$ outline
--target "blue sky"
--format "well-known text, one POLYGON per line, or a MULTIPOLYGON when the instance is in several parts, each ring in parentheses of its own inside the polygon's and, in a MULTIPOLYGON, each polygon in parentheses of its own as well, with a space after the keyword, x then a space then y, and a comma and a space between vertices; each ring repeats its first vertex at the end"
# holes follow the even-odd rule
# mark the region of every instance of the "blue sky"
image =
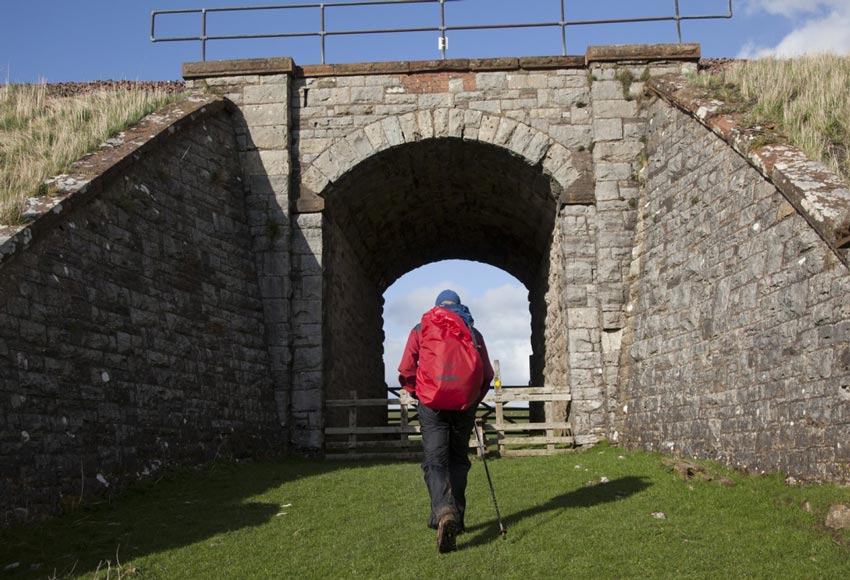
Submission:
MULTIPOLYGON (((130 80, 179 80, 181 62, 201 60, 199 43, 150 43, 150 15, 152 10, 268 5, 303 4, 312 0, 6 0, 0 9, 0 82, 59 82, 109 79, 130 80)), ((492 357, 501 359, 507 385, 527 382, 530 324, 526 289, 508 274, 481 264, 454 261, 428 265, 401 278, 385 293, 386 377, 391 384, 407 332, 441 289, 453 287, 471 307, 478 327, 485 333, 492 357)), ((824 51, 850 54, 850 0, 733 0, 734 19, 682 23, 683 42, 700 42, 704 57, 756 57, 771 54, 785 56, 824 51)), ((543 55, 561 54, 561 39, 557 28, 491 32, 451 32, 448 58, 543 55)), ((328 38, 327 62, 439 59, 436 32, 410 34, 328 38)), ((447 25, 553 21, 560 19, 559 0, 462 0, 446 3, 447 25)), ((438 26, 438 4, 409 5, 328 9, 326 24, 328 30, 438 26)), ((274 12, 209 14, 208 35, 317 31, 320 19, 317 10, 300 9, 274 12)), ((591 44, 675 43, 677 30, 672 22, 571 27, 567 29, 567 53, 580 55, 591 44)), ((298 64, 313 64, 320 61, 318 39, 209 42, 207 60, 291 55, 298 64)), ((567 21, 672 15, 675 0, 566 0, 567 21)), ((199 15, 161 16, 157 25, 157 36, 194 36, 200 33, 199 15)), ((721 14, 727 11, 728 0, 679 0, 682 14, 721 14)))
MULTIPOLYGON (((51 82, 104 79, 157 80, 179 79, 181 62, 201 60, 198 43, 150 43, 150 11, 188 8, 305 3, 311 0, 87 0, 5 0, 0 13, 0 81, 31 82, 44 78, 51 82)), ((774 49, 789 52, 809 48, 850 51, 850 0, 733 0, 734 19, 683 23, 683 41, 702 43, 704 57, 730 57, 756 54, 774 49)), ((456 32, 449 36, 449 57, 476 57, 560 54, 560 36, 555 28, 497 32, 456 32)), ((338 62, 439 58, 436 32, 403 36, 339 37, 329 39, 328 60, 338 62)), ((559 19, 559 0, 460 0, 446 4, 447 24, 547 21, 559 19)), ((438 9, 436 3, 378 8, 339 8, 328 11, 327 24, 329 30, 438 25, 438 9)), ((314 10, 293 10, 281 12, 210 14, 208 34, 312 31, 318 29, 318 13, 314 10)), ((672 42, 676 40, 673 22, 568 28, 568 53, 581 55, 588 44, 610 44, 672 42)), ((210 42, 207 59, 289 55, 302 65, 319 62, 318 40, 314 39, 264 41, 210 42)), ((591 2, 566 1, 568 20, 665 15, 673 14, 674 0, 595 0, 591 2)), ((158 25, 158 34, 188 36, 200 33, 199 16, 162 17, 158 25)), ((728 0, 679 0, 683 14, 725 13, 728 0)))

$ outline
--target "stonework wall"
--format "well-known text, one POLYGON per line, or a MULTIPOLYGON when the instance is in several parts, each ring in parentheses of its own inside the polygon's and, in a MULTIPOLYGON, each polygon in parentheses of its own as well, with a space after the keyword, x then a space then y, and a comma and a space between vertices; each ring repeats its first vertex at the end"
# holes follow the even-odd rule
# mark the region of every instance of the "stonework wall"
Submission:
POLYGON ((137 159, 128 169, 111 176, 95 199, 58 215, 53 227, 0 267, 0 517, 3 523, 53 511, 86 495, 110 492, 127 481, 176 463, 196 463, 222 453, 244 454, 256 450, 280 449, 260 296, 230 114, 221 111, 177 132, 137 159))
POLYGON ((641 212, 630 299, 632 311, 623 354, 620 438, 630 446, 717 459, 754 472, 779 471, 802 478, 850 482, 850 313, 847 303, 850 275, 836 255, 778 191, 730 147, 691 118, 660 101, 652 107, 648 140, 649 165, 648 182, 640 203, 641 212))
MULTIPOLYGON (((325 374, 326 378, 325 399, 374 398, 387 398, 383 359, 382 294, 358 260, 352 258, 356 250, 339 224, 327 219, 324 232, 329 246, 326 257, 325 294, 327 302, 325 374)), ((365 407, 357 410, 358 426, 386 426, 387 408, 365 407)), ((348 409, 335 410, 328 409, 324 425, 332 427, 347 427, 349 423, 348 409)))
MULTIPOLYGON (((596 63, 591 66, 542 70, 460 70, 409 74, 333 75, 324 70, 293 82, 293 148, 300 178, 298 205, 318 211, 337 202, 333 196, 356 197, 345 189, 355 188, 359 197, 371 196, 368 186, 348 184, 346 176, 386 151, 436 139, 457 139, 494 145, 548 175, 562 210, 559 216, 563 262, 549 269, 548 256, 541 256, 541 266, 533 276, 518 275, 529 285, 534 317, 532 375, 538 381, 556 380, 573 393, 572 419, 582 442, 608 436, 618 404, 617 384, 628 274, 636 219, 639 181, 645 157, 646 114, 642 95, 645 81, 654 76, 696 69, 694 64, 658 62, 647 64, 596 63), (546 290, 552 279, 562 280, 563 284, 546 290)), ((482 173, 482 166, 456 167, 451 156, 442 161, 448 178, 458 171, 482 173)), ((468 215, 467 223, 487 228, 488 212, 480 209, 468 215)), ((439 238, 454 235, 449 227, 441 234, 439 222, 431 216, 422 218, 439 238)), ((484 178, 457 193, 475 199, 477 189, 486 190, 484 178)), ((522 202, 511 201, 516 221, 529 214, 522 202)), ((380 223, 367 214, 354 215, 348 220, 380 223)), ((353 244, 374 236, 366 231, 349 238, 353 244)), ((388 201, 414 210, 415 205, 402 198, 388 201)), ((397 209, 384 203, 373 211, 393 213, 397 209)), ((507 263, 485 258, 490 263, 511 271, 507 263)), ((424 264, 429 248, 419 243, 424 264)), ((438 197, 444 189, 435 185, 433 194, 438 197)), ((495 174, 500 169, 495 165, 484 170, 495 174)), ((388 187, 397 180, 391 174, 388 187)))
POLYGON ((235 76, 224 76, 187 82, 189 88, 223 96, 236 106, 234 124, 237 140, 237 152, 245 191, 250 232, 262 300, 267 341, 279 423, 284 430, 294 429, 290 423, 294 404, 300 416, 311 413, 317 402, 304 400, 303 395, 294 403, 291 379, 293 354, 301 345, 293 347, 293 334, 304 330, 293 328, 293 321, 300 318, 291 310, 294 299, 291 273, 294 267, 290 260, 300 253, 290 247, 304 235, 290 217, 291 146, 290 141, 291 109, 289 100, 291 76, 287 74, 246 74, 235 76), (297 408, 300 403, 306 403, 308 408, 297 408))

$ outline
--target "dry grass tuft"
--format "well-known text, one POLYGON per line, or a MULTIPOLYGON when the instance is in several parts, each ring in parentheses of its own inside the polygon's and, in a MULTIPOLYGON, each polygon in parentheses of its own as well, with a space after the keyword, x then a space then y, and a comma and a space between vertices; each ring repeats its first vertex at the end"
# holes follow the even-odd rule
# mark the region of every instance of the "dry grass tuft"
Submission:
POLYGON ((760 121, 773 124, 810 157, 820 161, 832 169, 845 181, 850 182, 850 98, 850 56, 816 55, 790 59, 765 58, 751 61, 737 61, 717 72, 709 72, 710 82, 733 86, 751 106, 751 111, 760 121))
POLYGON ((98 90, 70 97, 50 97, 47 84, 23 85, 0 85, 0 224, 20 223, 24 202, 27 197, 49 194, 44 182, 47 178, 63 172, 76 160, 97 148, 100 143, 140 120, 145 115, 168 103, 179 99, 181 95, 160 90, 98 90))

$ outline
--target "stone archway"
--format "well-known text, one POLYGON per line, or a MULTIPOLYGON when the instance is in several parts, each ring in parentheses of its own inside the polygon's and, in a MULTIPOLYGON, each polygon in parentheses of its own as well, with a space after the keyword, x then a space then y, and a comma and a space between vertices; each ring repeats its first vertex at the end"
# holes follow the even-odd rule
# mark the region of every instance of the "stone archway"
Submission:
MULTIPOLYGON (((563 269, 560 239, 562 207, 567 203, 593 204, 593 191, 586 174, 589 155, 567 149, 547 135, 515 120, 475 112, 439 109, 383 119, 356 131, 328 147, 308 167, 302 167, 301 199, 314 195, 321 199, 322 297, 322 381, 325 398, 346 398, 353 389, 361 397, 384 397, 382 298, 384 290, 401 275, 421 265, 448 258, 482 261, 511 273, 529 289, 532 319, 531 382, 568 388, 563 269)), ((326 414, 324 424, 333 426, 343 418, 326 414)), ((381 413, 370 418, 376 425, 384 420, 381 413)))

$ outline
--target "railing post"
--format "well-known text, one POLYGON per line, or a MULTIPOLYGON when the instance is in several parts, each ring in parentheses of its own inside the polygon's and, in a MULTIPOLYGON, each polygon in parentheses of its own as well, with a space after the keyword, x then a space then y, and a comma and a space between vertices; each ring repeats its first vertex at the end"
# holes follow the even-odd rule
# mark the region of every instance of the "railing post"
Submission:
POLYGON ((440 14, 441 18, 440 33, 440 44, 439 42, 442 58, 442 60, 446 60, 447 39, 445 35, 446 26, 445 25, 445 0, 439 0, 440 4, 440 14))
POLYGON ((320 31, 321 47, 321 64, 326 64, 326 42, 325 19, 325 3, 320 3, 320 9, 321 27, 320 31))
POLYGON ((677 33, 678 43, 680 44, 682 43, 681 28, 681 21, 679 5, 679 0, 675 0, 675 17, 677 28, 677 33))
POLYGON ((206 61, 206 53, 207 31, 207 12, 206 8, 201 10, 202 18, 202 33, 201 37, 202 49, 202 61, 206 61))
POLYGON ((566 26, 565 9, 564 0, 560 0, 561 15, 560 24, 561 31, 562 49, 562 56, 567 56, 566 39, 566 26))

